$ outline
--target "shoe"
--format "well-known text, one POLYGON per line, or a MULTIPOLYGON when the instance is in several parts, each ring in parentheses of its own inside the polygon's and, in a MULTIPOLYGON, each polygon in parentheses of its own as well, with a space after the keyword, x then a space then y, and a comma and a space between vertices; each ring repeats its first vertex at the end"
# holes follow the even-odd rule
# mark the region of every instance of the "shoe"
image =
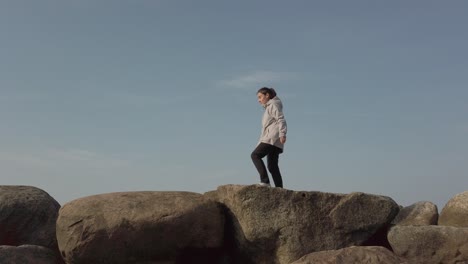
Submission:
POLYGON ((265 187, 271 187, 270 183, 265 183, 261 182, 257 184, 257 185, 265 187))

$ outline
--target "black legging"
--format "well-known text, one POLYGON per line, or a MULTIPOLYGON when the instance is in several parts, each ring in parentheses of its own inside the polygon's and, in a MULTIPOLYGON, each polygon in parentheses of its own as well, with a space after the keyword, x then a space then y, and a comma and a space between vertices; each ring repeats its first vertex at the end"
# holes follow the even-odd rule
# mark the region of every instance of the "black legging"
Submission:
POLYGON ((260 175, 261 183, 269 183, 269 178, 264 163, 262 159, 263 157, 267 156, 267 160, 268 170, 271 174, 276 187, 283 187, 282 177, 279 169, 278 164, 279 154, 283 152, 281 149, 275 146, 268 144, 264 143, 260 143, 252 153, 251 156, 253 162, 260 175))

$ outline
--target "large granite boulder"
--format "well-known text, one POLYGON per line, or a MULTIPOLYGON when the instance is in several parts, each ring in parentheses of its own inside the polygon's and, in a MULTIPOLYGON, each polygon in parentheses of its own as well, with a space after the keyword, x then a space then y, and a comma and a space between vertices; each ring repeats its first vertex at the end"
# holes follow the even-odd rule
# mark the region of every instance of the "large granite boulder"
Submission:
POLYGON ((232 249, 231 253, 235 263, 275 264, 280 263, 290 263, 311 252, 338 249, 350 246, 363 244, 379 230, 389 224, 399 211, 399 207, 391 198, 361 193, 353 193, 348 195, 317 192, 303 192, 257 186, 226 185, 218 187, 217 192, 208 192, 206 196, 223 204, 226 210, 227 222, 226 245, 232 249))
POLYGON ((402 209, 392 222, 392 224, 397 225, 437 225, 438 221, 438 210, 436 205, 431 202, 418 202, 411 205, 402 209))
POLYGON ((447 226, 462 227, 468 227, 468 191, 458 194, 448 201, 448 202, 442 210, 440 216, 439 221, 439 225, 447 226))
POLYGON ((390 231, 388 235, 388 239, 395 254, 417 263, 434 264, 468 263, 468 228, 461 228, 442 226, 394 226, 390 231))
POLYGON ((57 250, 57 244, 55 226, 56 221, 60 207, 59 203, 44 191, 35 187, 27 186, 0 186, 0 245, 6 245, 17 246, 25 244, 38 245, 57 250))
POLYGON ((223 213, 219 204, 206 199, 200 194, 185 192, 128 192, 126 193, 112 193, 86 197, 69 202, 61 208, 57 223, 57 237, 61 254, 67 263, 111 263, 115 264, 124 263, 175 263, 179 259, 188 257, 188 253, 199 258, 200 264, 205 262, 200 254, 207 256, 213 255, 211 250, 215 250, 223 246, 224 218, 223 213))
POLYGON ((62 264, 63 261, 58 252, 41 246, 31 245, 23 245, 18 247, 14 246, 0 246, 0 263, 9 264, 62 264))
POLYGON ((383 247, 365 247, 354 246, 342 249, 325 251, 315 252, 307 255, 290 264, 351 264, 355 263, 378 264, 399 264, 406 263, 405 260, 397 256, 393 253, 387 249, 383 247))

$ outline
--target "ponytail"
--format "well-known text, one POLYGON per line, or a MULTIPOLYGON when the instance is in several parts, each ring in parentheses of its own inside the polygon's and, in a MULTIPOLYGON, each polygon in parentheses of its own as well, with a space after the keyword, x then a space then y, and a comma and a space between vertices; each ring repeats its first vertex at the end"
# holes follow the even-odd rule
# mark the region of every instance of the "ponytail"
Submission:
POLYGON ((259 89, 257 93, 261 93, 265 95, 265 94, 269 94, 270 99, 274 98, 277 95, 275 90, 273 88, 263 87, 259 89))

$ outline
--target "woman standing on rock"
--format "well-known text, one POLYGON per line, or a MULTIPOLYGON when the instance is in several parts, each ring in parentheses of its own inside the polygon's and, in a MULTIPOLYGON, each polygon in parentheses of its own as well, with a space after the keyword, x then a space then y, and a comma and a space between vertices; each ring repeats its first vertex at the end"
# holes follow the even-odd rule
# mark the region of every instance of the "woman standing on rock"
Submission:
POLYGON ((258 101, 265 109, 262 120, 262 133, 258 145, 252 153, 251 156, 253 162, 260 175, 260 186, 270 186, 270 183, 266 168, 262 159, 263 157, 267 156, 267 160, 268 170, 271 174, 276 187, 283 187, 282 177, 278 166, 279 154, 283 153, 284 145, 286 141, 287 126, 282 109, 283 109, 282 103, 276 94, 275 89, 264 87, 258 90, 257 95, 258 101))

